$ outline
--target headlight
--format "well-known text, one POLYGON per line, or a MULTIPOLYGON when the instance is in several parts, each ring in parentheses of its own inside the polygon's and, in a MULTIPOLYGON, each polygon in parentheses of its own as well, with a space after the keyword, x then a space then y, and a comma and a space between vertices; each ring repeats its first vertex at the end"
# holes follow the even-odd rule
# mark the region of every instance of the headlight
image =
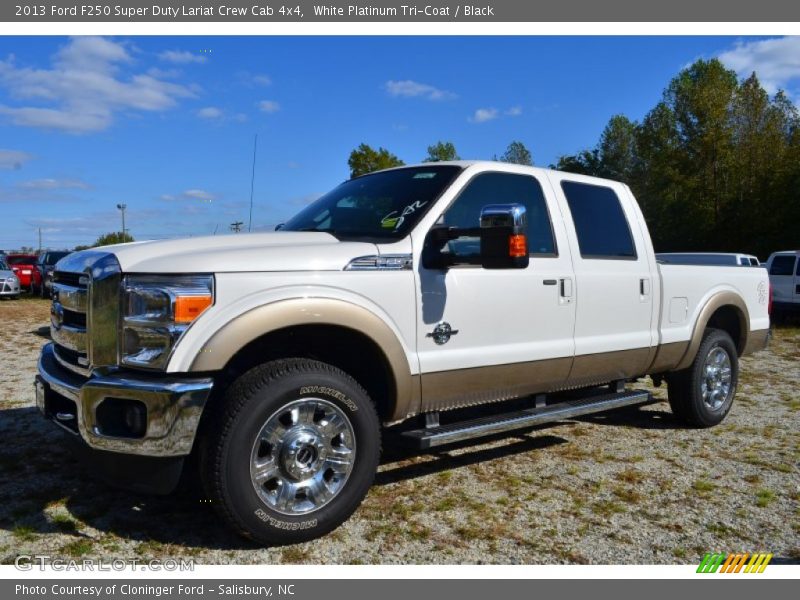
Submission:
POLYGON ((121 358, 122 364, 135 367, 155 369, 165 368, 173 348, 194 320, 213 304, 213 275, 173 276, 133 275, 125 277, 123 284, 122 313, 121 358))

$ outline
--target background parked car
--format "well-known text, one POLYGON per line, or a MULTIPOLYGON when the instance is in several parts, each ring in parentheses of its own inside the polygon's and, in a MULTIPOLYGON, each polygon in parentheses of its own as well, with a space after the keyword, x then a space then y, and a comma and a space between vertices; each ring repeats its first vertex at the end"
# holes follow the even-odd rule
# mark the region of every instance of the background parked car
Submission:
POLYGON ((761 266, 758 258, 752 255, 737 253, 656 253, 657 260, 665 263, 676 264, 711 265, 728 265, 751 266, 761 266))
POLYGON ((40 285, 40 277, 38 269, 36 267, 38 260, 38 256, 34 254, 8 254, 6 257, 6 262, 19 280, 21 289, 33 290, 36 286, 40 285))
POLYGON ((766 264, 773 293, 773 306, 775 310, 785 312, 800 312, 800 250, 782 251, 773 253, 769 258, 766 264))
POLYGON ((62 258, 70 254, 70 251, 44 251, 39 254, 37 265, 37 269, 39 274, 39 282, 33 291, 43 298, 50 297, 52 285, 52 277, 56 263, 62 258))
POLYGON ((20 287, 19 280, 15 274, 6 263, 3 255, 0 255, 0 298, 10 297, 15 298, 19 297, 20 291, 20 287))

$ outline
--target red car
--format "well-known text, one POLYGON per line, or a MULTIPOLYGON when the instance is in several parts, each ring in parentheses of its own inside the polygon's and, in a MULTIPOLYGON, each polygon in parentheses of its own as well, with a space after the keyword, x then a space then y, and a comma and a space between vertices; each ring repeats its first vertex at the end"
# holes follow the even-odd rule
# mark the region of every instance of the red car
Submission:
POLYGON ((8 265, 20 281, 20 288, 26 288, 30 290, 41 286, 41 276, 37 268, 38 256, 34 254, 9 254, 4 257, 8 265))

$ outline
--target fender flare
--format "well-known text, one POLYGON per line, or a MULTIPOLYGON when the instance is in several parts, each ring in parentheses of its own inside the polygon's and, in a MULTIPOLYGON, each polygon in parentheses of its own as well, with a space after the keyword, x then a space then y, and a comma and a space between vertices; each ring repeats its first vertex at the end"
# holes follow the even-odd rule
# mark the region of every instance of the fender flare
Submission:
POLYGON ((189 370, 193 372, 210 372, 222 370, 238 351, 254 340, 272 332, 294 326, 309 325, 332 325, 354 330, 371 339, 382 352, 391 372, 397 397, 389 399, 391 408, 391 421, 401 420, 416 412, 419 402, 418 377, 412 375, 405 350, 394 332, 379 316, 367 309, 346 301, 331 298, 307 297, 276 301, 253 308, 235 317, 214 332, 194 358, 189 370))
POLYGON ((740 336, 739 340, 733 340, 740 356, 747 346, 747 342, 750 331, 750 321, 749 314, 746 304, 739 294, 731 291, 722 291, 711 296, 701 310, 695 323, 688 347, 686 351, 675 370, 680 370, 690 367, 697 353, 709 321, 714 313, 719 309, 725 306, 732 306, 739 320, 740 336))

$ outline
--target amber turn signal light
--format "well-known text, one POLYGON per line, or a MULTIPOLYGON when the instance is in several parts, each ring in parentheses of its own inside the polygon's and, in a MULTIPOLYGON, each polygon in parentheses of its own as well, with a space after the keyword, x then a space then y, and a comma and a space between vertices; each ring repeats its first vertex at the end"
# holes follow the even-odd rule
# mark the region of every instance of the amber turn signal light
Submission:
POLYGON ((518 258, 526 256, 528 252, 527 247, 526 236, 523 234, 514 234, 509 236, 509 257, 514 258, 518 258))
POLYGON ((174 312, 174 319, 175 323, 189 323, 196 319, 201 314, 212 304, 212 299, 211 295, 206 295, 202 296, 179 296, 175 299, 174 312))

